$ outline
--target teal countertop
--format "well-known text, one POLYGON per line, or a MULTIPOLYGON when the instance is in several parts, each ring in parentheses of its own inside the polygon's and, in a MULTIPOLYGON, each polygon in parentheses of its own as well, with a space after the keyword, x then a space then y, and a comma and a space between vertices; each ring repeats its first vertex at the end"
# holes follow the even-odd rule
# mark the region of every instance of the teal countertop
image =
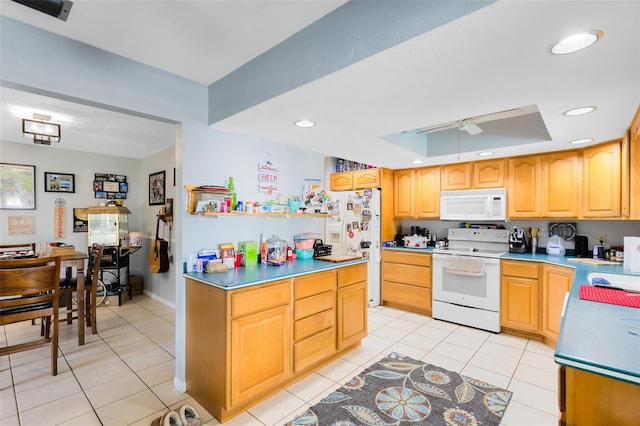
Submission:
MULTIPOLYGON (((587 277, 590 272, 636 276, 640 279, 640 273, 624 270, 622 265, 592 265, 570 262, 568 257, 549 256, 545 254, 523 254, 507 253, 500 258, 507 259, 543 262, 573 268, 575 271, 572 286, 565 303, 559 338, 555 349, 554 358, 556 363, 613 378, 640 384, 640 309, 579 299, 579 287, 588 283, 587 277)), ((390 247, 384 249, 426 252, 431 252, 431 249, 413 249, 401 247, 390 247)))
POLYGON ((290 278, 301 275, 329 270, 362 263, 366 263, 369 259, 362 258, 355 260, 337 263, 312 259, 308 259, 287 261, 283 266, 273 266, 259 265, 247 267, 242 267, 230 269, 226 272, 212 273, 184 273, 183 277, 188 278, 223 289, 230 290, 257 285, 273 281, 290 278))

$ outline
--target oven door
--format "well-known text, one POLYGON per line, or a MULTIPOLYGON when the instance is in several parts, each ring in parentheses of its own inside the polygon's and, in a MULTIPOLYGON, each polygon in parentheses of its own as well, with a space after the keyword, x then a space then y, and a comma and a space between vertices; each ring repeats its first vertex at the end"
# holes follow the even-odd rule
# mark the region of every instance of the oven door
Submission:
POLYGON ((500 260, 496 258, 486 258, 470 256, 462 256, 442 254, 433 254, 433 299, 438 301, 499 312, 500 298, 500 260))

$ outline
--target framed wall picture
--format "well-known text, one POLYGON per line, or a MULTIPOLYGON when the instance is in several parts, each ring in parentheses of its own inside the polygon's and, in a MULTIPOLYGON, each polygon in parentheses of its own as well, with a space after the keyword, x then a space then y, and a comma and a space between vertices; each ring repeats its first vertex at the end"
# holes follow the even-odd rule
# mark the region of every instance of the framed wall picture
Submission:
POLYGON ((0 163, 0 195, 0 209, 29 210, 36 210, 35 185, 35 165, 27 165, 4 163, 0 163))
POLYGON ((149 175, 149 205, 161 205, 165 204, 165 171, 160 171, 149 175))
POLYGON ((51 172, 44 172, 45 188, 45 192, 56 192, 75 193, 75 174, 70 174, 51 172))
POLYGON ((94 176, 93 187, 94 193, 94 197, 100 199, 127 199, 128 185, 126 181, 126 176, 107 173, 96 173, 94 176))

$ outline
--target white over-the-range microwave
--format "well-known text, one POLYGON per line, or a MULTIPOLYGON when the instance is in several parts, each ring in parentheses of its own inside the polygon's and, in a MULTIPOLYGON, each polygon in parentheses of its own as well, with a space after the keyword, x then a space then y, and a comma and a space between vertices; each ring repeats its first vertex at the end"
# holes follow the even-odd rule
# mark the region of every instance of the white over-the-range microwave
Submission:
POLYGON ((462 190, 456 191, 441 191, 440 219, 445 220, 468 221, 506 221, 506 188, 492 188, 490 189, 462 190))

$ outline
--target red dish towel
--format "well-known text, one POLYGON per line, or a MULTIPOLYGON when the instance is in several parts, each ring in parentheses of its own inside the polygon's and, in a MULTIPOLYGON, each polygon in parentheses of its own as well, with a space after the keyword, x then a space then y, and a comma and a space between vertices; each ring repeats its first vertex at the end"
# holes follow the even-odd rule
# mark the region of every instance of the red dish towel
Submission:
POLYGON ((579 289, 579 295, 580 299, 618 305, 631 307, 640 308, 640 293, 629 292, 622 290, 609 289, 587 285, 582 285, 579 289))

